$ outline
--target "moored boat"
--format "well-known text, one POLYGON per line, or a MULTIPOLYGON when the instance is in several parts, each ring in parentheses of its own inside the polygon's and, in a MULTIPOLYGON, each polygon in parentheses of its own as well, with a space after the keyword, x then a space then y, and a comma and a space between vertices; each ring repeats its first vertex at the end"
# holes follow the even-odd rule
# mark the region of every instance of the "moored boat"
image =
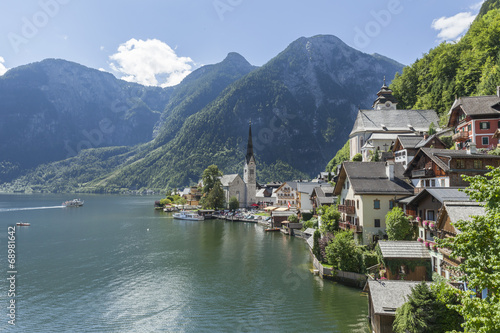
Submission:
POLYGON ((30 223, 24 222, 20 222, 16 223, 16 226, 30 226, 30 223))
POLYGON ((83 200, 79 199, 72 199, 74 200, 69 200, 62 203, 62 206, 69 207, 78 207, 83 206, 84 202, 83 200))
POLYGON ((172 214, 174 219, 191 220, 200 221, 204 220, 204 217, 192 212, 181 211, 177 213, 172 214))

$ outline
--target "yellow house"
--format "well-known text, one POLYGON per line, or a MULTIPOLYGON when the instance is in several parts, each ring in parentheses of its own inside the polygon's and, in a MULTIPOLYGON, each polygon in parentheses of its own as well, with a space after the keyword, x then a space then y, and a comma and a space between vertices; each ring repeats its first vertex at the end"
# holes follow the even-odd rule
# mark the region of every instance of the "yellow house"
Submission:
POLYGON ((341 217, 340 228, 353 231, 359 244, 366 244, 384 237, 386 228, 385 217, 395 204, 396 200, 413 195, 413 186, 408 183, 403 176, 404 168, 399 164, 395 164, 391 161, 386 162, 344 162, 340 170, 338 180, 334 189, 334 195, 338 196, 339 210, 341 217))

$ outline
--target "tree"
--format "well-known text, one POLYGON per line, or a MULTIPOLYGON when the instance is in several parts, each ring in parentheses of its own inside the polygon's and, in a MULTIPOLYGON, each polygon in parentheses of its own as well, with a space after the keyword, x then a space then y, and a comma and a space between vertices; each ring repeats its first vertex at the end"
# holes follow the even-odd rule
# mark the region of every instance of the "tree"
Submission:
POLYGON ((380 160, 379 152, 379 148, 378 147, 374 150, 376 151, 370 151, 371 158, 370 159, 371 162, 379 162, 380 160))
POLYGON ((313 235, 313 246, 312 251, 314 256, 321 262, 323 261, 322 254, 321 256, 321 251, 319 241, 321 237, 321 234, 319 230, 315 230, 314 234, 313 235))
POLYGON ((425 281, 423 281, 414 287, 405 304, 396 310, 395 319, 393 325, 393 330, 397 333, 401 333, 442 332, 439 330, 438 317, 439 309, 440 307, 435 296, 425 281))
POLYGON ((240 204, 236 196, 232 196, 229 200, 229 209, 234 210, 238 209, 240 204))
POLYGON ((355 244, 353 233, 350 231, 339 231, 334 234, 334 238, 325 248, 327 262, 332 265, 336 269, 343 271, 362 273, 364 269, 363 266, 363 258, 361 249, 355 244))
POLYGON ((203 185, 202 190, 203 196, 200 202, 203 208, 211 208, 215 209, 224 207, 225 200, 224 199, 224 194, 221 183, 220 178, 222 176, 222 172, 218 168, 216 165, 211 165, 206 169, 205 169, 202 175, 202 179, 203 185))
POLYGON ((350 157, 350 146, 349 139, 344 145, 336 154, 332 160, 327 164, 326 171, 329 172, 335 172, 336 169, 338 165, 345 161, 349 161, 350 157))
POLYGON ((288 217, 288 221, 292 223, 296 223, 298 222, 298 218, 297 215, 293 214, 288 217))
POLYGON ((405 216, 405 214, 402 209, 398 207, 394 207, 393 209, 386 214, 386 231, 389 240, 411 240, 414 234, 412 225, 410 223, 409 218, 405 216))
POLYGON ((358 153, 354 155, 352 159, 353 162, 361 162, 362 160, 362 154, 360 153, 358 153))
POLYGON ((428 129, 428 135, 430 136, 436 133, 435 124, 432 122, 431 122, 428 129))
POLYGON ((322 223, 321 227, 323 233, 337 231, 339 228, 339 222, 341 215, 337 208, 338 207, 331 205, 333 206, 327 206, 325 207, 327 208, 323 208, 323 214, 321 215, 322 223))
POLYGON ((471 216, 469 221, 461 220, 453 225, 461 232, 452 238, 438 240, 438 246, 450 249, 453 258, 466 258, 458 267, 458 271, 464 274, 462 279, 467 283, 469 291, 460 293, 462 305, 454 307, 465 319, 464 327, 466 331, 483 332, 500 332, 500 326, 500 204, 500 168, 487 167, 491 170, 484 176, 478 175, 473 177, 467 176, 461 176, 471 184, 464 190, 470 198, 480 203, 485 209, 485 215, 471 216), (486 287, 489 291, 488 297, 484 299, 472 297, 475 293, 470 289, 483 291, 486 287))

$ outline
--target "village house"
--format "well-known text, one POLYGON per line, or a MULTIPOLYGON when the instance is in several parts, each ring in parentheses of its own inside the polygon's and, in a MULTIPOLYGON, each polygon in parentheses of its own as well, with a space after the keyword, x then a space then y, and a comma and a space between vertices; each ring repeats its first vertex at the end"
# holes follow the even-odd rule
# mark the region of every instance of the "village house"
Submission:
MULTIPOLYGON (((446 201, 437 218, 437 237, 440 239, 455 237, 460 231, 455 228, 453 224, 461 220, 471 220, 471 216, 480 215, 485 215, 485 208, 478 203, 473 201, 465 201, 461 202, 457 201, 446 201)), ((434 267, 434 271, 447 279, 451 279, 459 282, 461 278, 453 269, 459 265, 463 259, 455 258, 451 258, 451 251, 445 248, 438 248, 437 257, 438 262, 434 267)))
POLYGON ((384 79, 384 83, 381 89, 377 94, 378 97, 374 103, 371 110, 359 110, 352 130, 349 136, 350 154, 350 160, 356 154, 361 153, 363 157, 363 161, 369 161, 371 156, 374 151, 387 152, 395 142, 398 135, 422 135, 428 131, 431 123, 437 126, 439 122, 439 118, 437 114, 434 110, 397 110, 397 102, 391 91, 386 85, 384 79))
POLYGON ((310 199, 312 207, 312 213, 316 215, 316 209, 322 206, 330 206, 336 203, 336 198, 333 193, 335 188, 329 183, 323 184, 325 185, 315 187, 310 195, 310 199))
POLYGON ((393 208, 397 200, 413 195, 413 188, 404 178, 402 165, 390 161, 386 162, 343 162, 333 194, 338 197, 339 209, 341 216, 340 228, 354 231, 358 244, 368 244, 384 237, 386 228, 385 219, 386 214, 393 208))
POLYGON ((406 302, 407 296, 412 293, 412 289, 421 282, 413 281, 407 281, 395 280, 389 281, 369 280, 366 286, 366 290, 369 295, 369 319, 373 332, 378 333, 393 333, 392 326, 395 319, 395 311, 406 302))
POLYGON ((462 179, 462 175, 467 175, 472 176, 485 173, 489 170, 485 167, 489 165, 496 167, 500 166, 500 156, 481 154, 477 152, 473 143, 470 143, 470 147, 466 151, 462 150, 455 150, 428 148, 421 148, 413 159, 409 164, 404 174, 406 177, 410 178, 417 194, 422 188, 435 187, 464 187, 469 184, 462 179))
POLYGON ((384 277, 390 280, 424 281, 428 281, 431 280, 432 273, 431 264, 431 256, 427 250, 421 242, 413 241, 379 241, 377 246, 380 251, 385 268, 385 273, 384 277))
POLYGON ((413 135, 398 135, 395 143, 392 149, 394 154, 395 163, 401 163, 406 170, 408 164, 413 158, 416 154, 419 149, 424 147, 427 148, 438 148, 445 149, 446 147, 445 145, 435 134, 430 136, 426 134, 417 136, 413 135))
POLYGON ((186 204, 190 206, 198 206, 202 196, 202 194, 198 186, 192 186, 184 189, 180 194, 180 196, 184 198, 187 202, 186 204))
POLYGON ((495 131, 500 128, 500 86, 497 89, 497 95, 483 96, 461 97, 455 100, 449 112, 449 121, 447 126, 453 128, 455 133, 452 138, 455 142, 457 149, 465 149, 467 143, 473 142, 477 148, 492 149, 496 148, 498 142, 498 138, 494 137, 495 131))

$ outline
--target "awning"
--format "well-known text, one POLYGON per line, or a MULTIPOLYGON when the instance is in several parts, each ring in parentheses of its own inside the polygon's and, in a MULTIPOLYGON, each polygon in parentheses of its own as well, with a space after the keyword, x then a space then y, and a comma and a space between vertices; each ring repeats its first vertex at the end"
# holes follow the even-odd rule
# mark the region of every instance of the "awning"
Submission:
POLYGON ((252 204, 252 207, 258 207, 260 205, 256 204, 252 204))
POLYGON ((287 207, 280 207, 282 208, 277 208, 276 211, 287 211, 290 209, 287 207))
POLYGON ((269 207, 264 208, 264 210, 272 211, 277 209, 278 207, 269 206, 269 207))

